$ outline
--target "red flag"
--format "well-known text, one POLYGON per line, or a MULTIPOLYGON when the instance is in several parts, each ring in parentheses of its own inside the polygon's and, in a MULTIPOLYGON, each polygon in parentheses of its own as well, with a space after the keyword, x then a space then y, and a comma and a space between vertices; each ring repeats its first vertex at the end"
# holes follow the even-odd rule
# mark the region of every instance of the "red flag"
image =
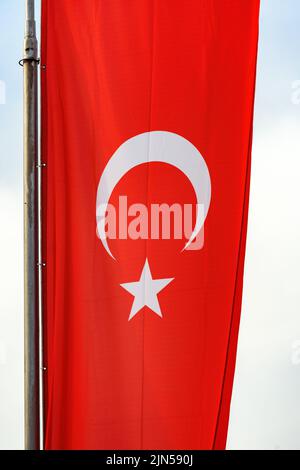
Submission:
POLYGON ((55 2, 43 0, 42 24, 42 154, 47 166, 44 172, 44 253, 46 264, 44 292, 45 332, 45 449, 209 449, 225 447, 240 314, 248 202, 259 1, 175 0, 156 1, 152 0, 62 0, 55 2))

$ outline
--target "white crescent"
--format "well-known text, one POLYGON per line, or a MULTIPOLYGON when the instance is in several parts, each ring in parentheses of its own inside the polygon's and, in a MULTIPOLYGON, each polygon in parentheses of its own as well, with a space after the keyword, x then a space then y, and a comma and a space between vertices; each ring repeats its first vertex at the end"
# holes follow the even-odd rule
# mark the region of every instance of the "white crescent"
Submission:
POLYGON ((208 212, 211 196, 211 183, 209 171, 205 161, 201 154, 193 144, 178 134, 166 131, 152 131, 140 134, 129 139, 122 144, 111 157, 106 166, 100 178, 97 193, 96 207, 97 227, 98 235, 105 249, 110 256, 115 259, 109 248, 105 232, 105 221, 103 216, 106 212, 108 203, 115 187, 124 175, 132 169, 141 164, 152 162, 161 162, 169 164, 175 167, 185 174, 190 181, 196 194, 197 204, 203 204, 204 214, 198 211, 195 226, 191 235, 183 250, 184 250, 190 245, 201 229, 203 225, 208 212))

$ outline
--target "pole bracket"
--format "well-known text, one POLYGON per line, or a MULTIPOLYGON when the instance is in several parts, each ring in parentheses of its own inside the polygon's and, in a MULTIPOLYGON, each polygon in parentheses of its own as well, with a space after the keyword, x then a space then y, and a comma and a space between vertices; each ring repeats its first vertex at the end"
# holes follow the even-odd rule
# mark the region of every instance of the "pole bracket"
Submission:
POLYGON ((40 60, 39 58, 29 57, 25 57, 27 58, 23 58, 17 62, 19 63, 19 64, 22 68, 24 65, 24 63, 29 62, 34 62, 38 64, 40 64, 40 60))

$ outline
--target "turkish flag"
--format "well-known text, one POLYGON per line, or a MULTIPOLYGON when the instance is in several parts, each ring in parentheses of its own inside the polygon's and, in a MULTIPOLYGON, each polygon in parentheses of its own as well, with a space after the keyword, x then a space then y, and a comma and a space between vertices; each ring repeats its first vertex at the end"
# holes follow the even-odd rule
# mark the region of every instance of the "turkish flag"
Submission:
POLYGON ((247 218, 258 27, 259 0, 127 0, 43 0, 42 17, 42 157, 47 166, 43 170, 43 253, 46 264, 44 280, 45 449, 221 449, 225 447, 239 326, 247 218))

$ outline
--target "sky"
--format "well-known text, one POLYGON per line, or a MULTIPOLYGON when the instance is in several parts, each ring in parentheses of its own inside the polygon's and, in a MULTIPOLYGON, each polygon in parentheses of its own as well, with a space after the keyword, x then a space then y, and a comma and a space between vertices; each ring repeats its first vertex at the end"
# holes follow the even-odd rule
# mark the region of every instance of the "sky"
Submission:
MULTIPOLYGON (((261 0, 260 31, 256 94, 248 235, 245 268, 243 301, 237 359, 227 445, 228 449, 300 449, 300 242, 300 214, 298 204, 300 200, 300 64, 299 55, 300 33, 300 0, 261 0)), ((22 55, 24 0, 0 0, 0 213, 1 217, 0 242, 0 449, 23 449, 23 287, 22 154, 22 70, 17 63, 22 55)))

